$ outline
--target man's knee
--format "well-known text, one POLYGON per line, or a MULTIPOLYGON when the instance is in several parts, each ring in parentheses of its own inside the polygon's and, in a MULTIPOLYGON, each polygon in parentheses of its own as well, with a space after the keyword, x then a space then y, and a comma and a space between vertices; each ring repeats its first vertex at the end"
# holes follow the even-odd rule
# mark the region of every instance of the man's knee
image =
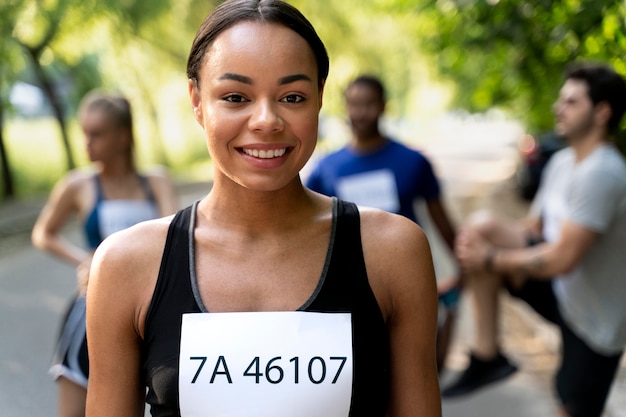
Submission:
POLYGON ((527 242, 526 233, 523 225, 515 219, 506 218, 498 213, 490 210, 484 209, 475 212, 469 215, 463 224, 461 231, 465 230, 470 234, 477 235, 497 247, 510 248, 517 248, 527 246, 527 242))
POLYGON ((474 212, 468 216, 463 226, 474 233, 477 233, 486 238, 494 233, 498 228, 500 221, 497 215, 493 211, 484 209, 474 212))

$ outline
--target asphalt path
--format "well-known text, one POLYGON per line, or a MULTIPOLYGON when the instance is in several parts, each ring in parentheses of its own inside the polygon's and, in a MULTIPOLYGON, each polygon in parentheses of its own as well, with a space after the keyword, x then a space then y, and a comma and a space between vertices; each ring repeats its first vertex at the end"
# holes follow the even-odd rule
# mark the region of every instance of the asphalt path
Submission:
POLYGON ((56 411, 55 387, 47 373, 55 340, 63 312, 71 297, 75 287, 74 273, 73 269, 28 246, 5 249, 0 259, 0 336, 0 400, 3 405, 0 415, 7 417, 19 417, 30 416, 35 417, 54 416, 56 411))

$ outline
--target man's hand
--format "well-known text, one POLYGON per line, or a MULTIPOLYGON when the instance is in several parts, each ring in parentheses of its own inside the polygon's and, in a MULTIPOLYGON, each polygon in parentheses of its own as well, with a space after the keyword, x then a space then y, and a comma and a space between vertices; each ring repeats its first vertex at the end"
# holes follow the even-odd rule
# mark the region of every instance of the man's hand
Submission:
POLYGON ((486 240, 476 233, 466 229, 461 229, 458 234, 455 246, 455 254, 463 271, 470 272, 484 271, 490 269, 495 251, 494 247, 486 240))

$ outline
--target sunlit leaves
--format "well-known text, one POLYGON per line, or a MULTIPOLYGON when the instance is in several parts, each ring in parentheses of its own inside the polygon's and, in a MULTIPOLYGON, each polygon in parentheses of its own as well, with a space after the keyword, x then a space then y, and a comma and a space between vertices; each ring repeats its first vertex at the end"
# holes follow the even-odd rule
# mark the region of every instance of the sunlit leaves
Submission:
POLYGON ((602 60, 613 63, 617 70, 624 73, 624 58, 626 54, 626 4, 622 1, 600 0, 537 0, 533 1, 519 0, 415 0, 419 13, 420 24, 416 30, 424 48, 439 57, 437 64, 440 72, 458 84, 457 105, 478 112, 493 106, 508 107, 527 122, 531 128, 548 129, 552 124, 550 104, 560 85, 562 71, 567 64, 574 60, 587 59, 602 60))

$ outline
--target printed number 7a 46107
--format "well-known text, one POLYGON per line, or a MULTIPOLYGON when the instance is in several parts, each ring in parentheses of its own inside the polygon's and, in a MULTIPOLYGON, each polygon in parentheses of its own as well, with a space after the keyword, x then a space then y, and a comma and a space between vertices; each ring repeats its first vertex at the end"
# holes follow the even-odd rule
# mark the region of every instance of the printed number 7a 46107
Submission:
MULTIPOLYGON (((321 384, 330 380, 330 384, 335 384, 340 376, 347 359, 345 356, 332 356, 327 359, 319 356, 315 356, 306 361, 297 356, 284 360, 279 356, 273 357, 266 362, 256 355, 241 374, 244 377, 254 378, 256 385, 265 382, 272 384, 287 382, 297 384, 301 383, 301 372, 307 372, 302 381, 314 384, 321 384)), ((216 360, 209 380, 211 384, 216 382, 217 378, 222 378, 230 384, 233 384, 233 375, 238 376, 239 372, 232 374, 225 356, 219 355, 216 360)), ((193 356, 188 359, 200 362, 197 370, 191 382, 193 385, 200 377, 208 358, 204 356, 193 356)))

